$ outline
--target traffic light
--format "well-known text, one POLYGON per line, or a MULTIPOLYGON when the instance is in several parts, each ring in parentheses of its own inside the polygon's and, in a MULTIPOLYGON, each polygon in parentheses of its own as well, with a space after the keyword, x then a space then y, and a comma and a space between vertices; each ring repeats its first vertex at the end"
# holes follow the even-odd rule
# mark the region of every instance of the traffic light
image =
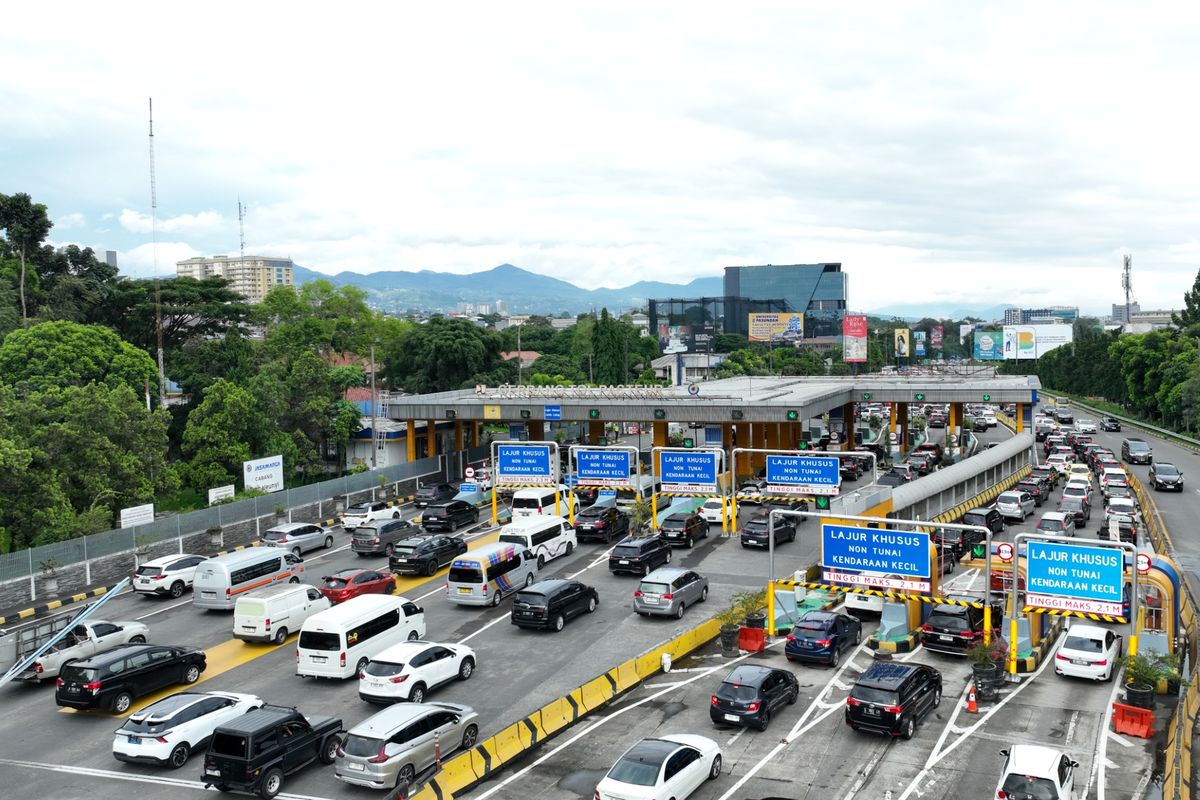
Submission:
POLYGON ((588 415, 589 419, 600 419, 601 414, 599 409, 592 408, 588 410, 588 415))
POLYGON ((828 496, 818 495, 815 502, 816 508, 819 510, 829 510, 830 501, 828 496))
POLYGON ((694 448, 694 439, 690 437, 685 437, 683 440, 683 447, 688 448, 694 448))
POLYGON ((922 402, 926 399, 924 393, 919 392, 915 394, 915 398, 917 402, 922 402))
POLYGON ((981 399, 985 402, 990 402, 990 394, 983 394, 981 399))
POLYGON ((522 419, 530 419, 531 415, 531 411, 527 409, 523 409, 519 412, 522 419))
POLYGON ((868 401, 870 400, 872 396, 871 392, 863 392, 862 395, 862 400, 864 401, 868 401))
POLYGON ((667 415, 665 409, 657 408, 654 411, 654 419, 659 420, 665 419, 667 415))
POLYGON ((797 421, 799 417, 798 411, 793 409, 789 409, 786 413, 786 417, 788 421, 797 421))
POLYGON ((802 439, 799 443, 799 450, 803 451, 808 449, 809 443, 808 441, 802 439))
POLYGON ((733 409, 731 412, 731 419, 739 421, 743 419, 743 410, 733 409))

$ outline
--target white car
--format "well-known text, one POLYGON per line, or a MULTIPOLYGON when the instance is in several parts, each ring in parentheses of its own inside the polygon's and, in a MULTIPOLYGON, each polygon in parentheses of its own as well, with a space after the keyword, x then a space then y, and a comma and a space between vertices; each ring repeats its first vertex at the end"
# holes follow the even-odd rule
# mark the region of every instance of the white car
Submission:
POLYGON ((1074 426, 1076 433, 1097 433, 1097 425, 1092 419, 1077 419, 1074 426))
POLYGON ((1116 672, 1123 645, 1122 637, 1114 632, 1094 625, 1074 624, 1069 629, 1055 656, 1055 673, 1062 676, 1086 678, 1099 681, 1109 681, 1116 672))
POLYGON ((1029 493, 1022 491, 1004 491, 996 498, 995 507, 1005 519, 1017 519, 1023 523, 1029 515, 1034 513, 1035 500, 1029 493))
POLYGON ((352 531, 361 526, 380 519, 397 519, 401 517, 401 509, 397 506, 391 506, 387 501, 371 501, 350 506, 342 515, 342 526, 347 531, 352 531))
POLYGON ((181 597, 185 590, 192 587, 196 566, 209 558, 201 555, 180 554, 150 560, 140 565, 133 575, 132 588, 135 592, 144 594, 167 595, 174 598, 181 597))
POLYGON ((1068 465, 1072 463, 1071 457, 1066 454, 1061 453, 1057 453, 1048 456, 1044 462, 1047 465, 1054 467, 1061 473, 1065 472, 1068 465))
POLYGON ((1075 480, 1085 481, 1090 488, 1092 484, 1092 473, 1090 468, 1086 464, 1074 463, 1069 465, 1067 472, 1067 476, 1068 482, 1075 480))
POLYGON ((755 483, 751 483, 743 486, 736 494, 735 499, 737 503, 760 504, 763 502, 763 491, 760 485, 755 483))
POLYGON ((697 511, 705 521, 711 523, 721 523, 723 516, 723 501, 718 499, 709 499, 697 511))
POLYGON ((716 742, 703 736, 687 734, 671 734, 655 738, 642 739, 622 755, 596 787, 595 800, 661 800, 668 798, 683 800, 692 794, 707 780, 712 780, 720 776, 722 765, 721 752, 716 742))
POLYGON ((359 675, 359 697, 367 702, 390 703, 405 700, 416 703, 424 703, 430 690, 455 680, 467 680, 473 675, 477 663, 475 651, 463 645, 438 643, 420 640, 411 640, 389 647, 373 659, 359 675))
POLYGON ((1074 774, 1079 765, 1062 751, 1038 745, 1014 745, 1010 748, 999 751, 1005 760, 993 797, 1020 800, 1031 798, 1038 800, 1074 800, 1074 774))
POLYGON ((192 752, 209 739, 217 728, 250 711, 262 707, 265 702, 253 694, 215 692, 183 692, 172 695, 132 714, 116 732, 113 744, 113 756, 120 761, 153 764, 177 769, 184 766, 192 752))

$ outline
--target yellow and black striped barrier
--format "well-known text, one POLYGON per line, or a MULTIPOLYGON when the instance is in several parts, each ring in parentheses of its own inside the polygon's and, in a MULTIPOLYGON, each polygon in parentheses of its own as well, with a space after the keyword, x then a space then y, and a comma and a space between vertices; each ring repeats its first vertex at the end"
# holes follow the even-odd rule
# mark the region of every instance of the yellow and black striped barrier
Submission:
POLYGON ((1047 609, 1031 606, 1023 606, 1023 613, 1027 614, 1036 613, 1059 617, 1075 617, 1097 622, 1103 622, 1120 624, 1124 624, 1128 622, 1128 618, 1121 616, 1114 616, 1085 612, 1051 609, 1047 609))
POLYGON ((940 596, 913 594, 906 593, 829 584, 804 582, 787 579, 775 580, 777 588, 792 588, 797 586, 829 592, 833 592, 845 594, 857 594, 903 600, 914 600, 929 604, 959 606, 983 609, 983 602, 958 600, 940 596))

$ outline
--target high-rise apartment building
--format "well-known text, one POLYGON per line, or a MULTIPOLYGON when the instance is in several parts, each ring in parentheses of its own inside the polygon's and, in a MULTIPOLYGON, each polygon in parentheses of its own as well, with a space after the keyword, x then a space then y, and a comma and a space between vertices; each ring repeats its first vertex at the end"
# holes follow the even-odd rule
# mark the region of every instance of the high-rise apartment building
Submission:
POLYGON ((206 258, 199 257, 177 262, 177 277, 189 277, 199 280, 215 276, 222 277, 227 280, 231 289, 245 297, 248 302, 255 303, 261 302, 269 290, 280 285, 293 286, 294 263, 291 259, 256 256, 234 257, 220 255, 206 258))

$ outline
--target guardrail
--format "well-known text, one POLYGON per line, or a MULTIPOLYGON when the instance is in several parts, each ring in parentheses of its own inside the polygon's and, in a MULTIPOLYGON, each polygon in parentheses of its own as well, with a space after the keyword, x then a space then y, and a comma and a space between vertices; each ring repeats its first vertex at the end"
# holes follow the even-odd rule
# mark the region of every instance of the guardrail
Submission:
POLYGON ((1098 415, 1111 417, 1130 427, 1149 432, 1168 439, 1185 444, 1193 449, 1200 450, 1200 439, 1189 437, 1171 430, 1151 425, 1143 421, 1110 412, 1087 404, 1087 403, 1065 395, 1057 395, 1043 390, 1042 394, 1057 401, 1061 398, 1067 399, 1072 407, 1079 407, 1098 415))

